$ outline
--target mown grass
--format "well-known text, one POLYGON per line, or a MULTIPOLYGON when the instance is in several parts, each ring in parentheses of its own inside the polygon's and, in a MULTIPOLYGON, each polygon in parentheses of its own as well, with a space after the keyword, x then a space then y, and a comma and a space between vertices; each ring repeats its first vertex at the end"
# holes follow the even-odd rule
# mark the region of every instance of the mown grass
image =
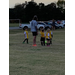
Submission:
POLYGON ((9 30, 9 74, 12 75, 65 75, 65 29, 58 29, 54 31, 53 32, 53 43, 50 47, 44 46, 44 47, 40 45, 40 34, 38 34, 37 39, 37 47, 33 47, 32 45, 33 37, 31 32, 29 30, 29 44, 22 44, 23 40, 24 40, 24 36, 23 32, 25 31, 21 30, 9 30))
POLYGON ((19 23, 9 23, 9 27, 19 27, 19 23))
MULTIPOLYGON (((9 27, 19 27, 19 23, 9 23, 9 27)), ((28 23, 23 23, 26 24, 30 24, 28 23)))

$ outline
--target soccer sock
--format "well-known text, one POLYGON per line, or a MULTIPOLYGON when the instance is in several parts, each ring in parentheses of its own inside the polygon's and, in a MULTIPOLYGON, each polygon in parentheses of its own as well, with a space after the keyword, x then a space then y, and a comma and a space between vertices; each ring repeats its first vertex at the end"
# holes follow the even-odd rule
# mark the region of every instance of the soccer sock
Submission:
POLYGON ((25 38, 24 41, 22 42, 25 42, 25 38))
POLYGON ((45 40, 43 43, 45 47, 45 40))
POLYGON ((28 43, 28 39, 26 39, 27 41, 27 45, 28 43))
POLYGON ((50 41, 50 44, 52 44, 52 38, 50 41))

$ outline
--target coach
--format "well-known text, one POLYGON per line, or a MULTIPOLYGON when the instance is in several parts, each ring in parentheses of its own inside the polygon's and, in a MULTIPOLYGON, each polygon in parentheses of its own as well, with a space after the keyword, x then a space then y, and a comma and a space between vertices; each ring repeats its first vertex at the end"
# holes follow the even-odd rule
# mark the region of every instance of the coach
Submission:
POLYGON ((37 24, 38 24, 37 21, 38 19, 36 15, 32 18, 34 19, 30 22, 31 26, 31 30, 33 37, 33 46, 37 46, 36 43, 36 36, 38 35, 37 24))

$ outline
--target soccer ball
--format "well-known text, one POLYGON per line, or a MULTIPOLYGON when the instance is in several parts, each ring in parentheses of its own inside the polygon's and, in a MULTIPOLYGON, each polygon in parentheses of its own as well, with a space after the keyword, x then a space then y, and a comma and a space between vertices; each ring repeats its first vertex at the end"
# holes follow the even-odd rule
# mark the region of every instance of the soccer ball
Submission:
POLYGON ((47 43, 47 41, 44 42, 47 43))

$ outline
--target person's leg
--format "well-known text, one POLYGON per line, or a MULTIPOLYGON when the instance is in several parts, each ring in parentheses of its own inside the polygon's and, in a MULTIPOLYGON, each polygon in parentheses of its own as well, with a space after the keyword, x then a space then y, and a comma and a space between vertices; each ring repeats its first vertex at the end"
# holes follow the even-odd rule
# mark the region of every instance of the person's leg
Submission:
POLYGON ((46 45, 48 46, 48 39, 46 39, 47 41, 46 45))
POLYGON ((33 39, 33 45, 37 44, 36 43, 36 36, 34 36, 33 39))
POLYGON ((50 44, 52 44, 52 39, 50 39, 50 44))
POLYGON ((22 42, 25 42, 25 38, 24 41, 22 42))
POLYGON ((33 46, 36 46, 36 40, 37 32, 34 32, 33 37, 33 46))
POLYGON ((52 25, 52 29, 53 31, 53 27, 52 25))
POLYGON ((48 38, 47 42, 47 46, 50 46, 50 40, 48 38))
POLYGON ((43 43, 45 47, 45 37, 43 43))
POLYGON ((41 45, 43 46, 43 41, 41 41, 41 45))
POLYGON ((35 44, 35 32, 32 32, 33 36, 33 47, 35 44))
POLYGON ((34 43, 36 46, 36 35, 34 38, 34 43))
POLYGON ((54 25, 54 29, 55 31, 55 27, 54 25))
POLYGON ((50 40, 48 40, 48 46, 50 46, 50 40))
POLYGON ((25 43, 26 39, 24 39, 23 43, 25 43))
POLYGON ((40 40, 41 42, 42 47, 43 45, 42 36, 40 40))
POLYGON ((43 41, 44 47, 45 45, 45 41, 43 41))
POLYGON ((28 38, 27 40, 27 45, 28 43, 28 38))

